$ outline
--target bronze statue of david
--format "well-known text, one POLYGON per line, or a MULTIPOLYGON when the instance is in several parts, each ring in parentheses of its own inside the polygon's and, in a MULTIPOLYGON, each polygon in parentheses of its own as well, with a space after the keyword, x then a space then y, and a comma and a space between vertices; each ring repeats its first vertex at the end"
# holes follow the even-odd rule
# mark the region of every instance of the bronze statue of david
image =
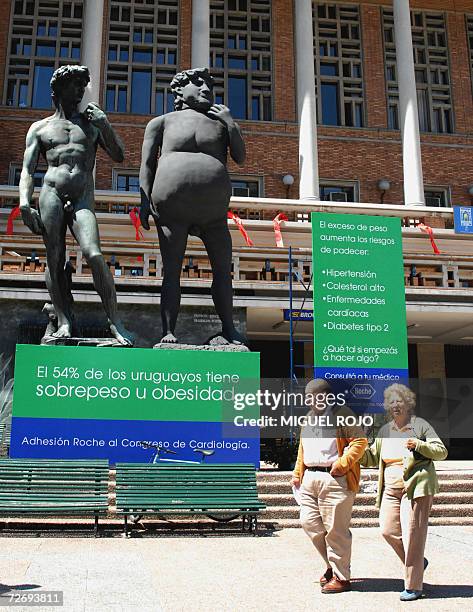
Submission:
POLYGON ((24 159, 19 188, 20 196, 20 209, 24 223, 36 234, 42 235, 45 243, 47 260, 46 282, 57 319, 57 329, 50 334, 56 339, 72 337, 72 300, 70 276, 65 260, 66 247, 65 238, 67 226, 78 243, 91 269, 95 288, 100 297, 107 316, 112 336, 123 346, 133 345, 133 337, 124 327, 118 315, 116 293, 112 275, 101 252, 98 226, 94 210, 94 169, 97 147, 101 147, 116 163, 124 160, 124 146, 102 110, 95 103, 89 103, 83 114, 77 110, 90 78, 87 66, 67 65, 56 69, 51 80, 52 97, 56 108, 54 115, 34 123, 28 131, 24 159), (34 173, 40 156, 44 157, 48 165, 39 199, 39 212, 31 206, 34 184, 34 173))

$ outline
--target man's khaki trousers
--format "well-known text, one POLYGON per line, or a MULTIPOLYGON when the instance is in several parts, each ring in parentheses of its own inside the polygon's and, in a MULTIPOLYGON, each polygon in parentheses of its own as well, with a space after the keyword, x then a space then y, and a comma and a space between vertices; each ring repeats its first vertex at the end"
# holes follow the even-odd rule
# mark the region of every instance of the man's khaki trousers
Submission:
POLYGON ((300 522, 303 528, 326 563, 327 568, 331 567, 340 580, 350 580, 351 543, 352 537, 349 528, 355 496, 355 492, 348 490, 345 476, 334 478, 328 473, 305 470, 301 490, 300 522))
POLYGON ((434 496, 429 495, 409 500, 403 488, 396 488, 386 487, 383 493, 380 510, 380 524, 382 535, 392 547, 405 567, 405 588, 409 590, 423 590, 424 552, 428 527, 428 520, 434 496))

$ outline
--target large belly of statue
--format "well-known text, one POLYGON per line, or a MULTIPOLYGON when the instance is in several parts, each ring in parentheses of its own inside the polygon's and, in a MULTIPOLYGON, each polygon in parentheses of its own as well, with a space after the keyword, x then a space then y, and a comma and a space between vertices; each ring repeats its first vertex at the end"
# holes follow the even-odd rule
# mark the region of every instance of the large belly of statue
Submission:
POLYGON ((159 159, 157 172, 153 187, 152 196, 153 203, 159 214, 161 223, 173 222, 203 225, 226 218, 231 191, 231 183, 225 166, 221 161, 210 155, 204 153, 174 152, 162 155, 159 159))

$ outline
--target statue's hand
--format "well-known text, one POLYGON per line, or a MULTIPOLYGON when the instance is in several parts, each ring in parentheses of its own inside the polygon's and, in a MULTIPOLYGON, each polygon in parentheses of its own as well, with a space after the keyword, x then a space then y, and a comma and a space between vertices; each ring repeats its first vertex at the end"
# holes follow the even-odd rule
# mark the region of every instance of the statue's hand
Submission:
POLYGON ((33 208, 29 205, 21 205, 20 208, 22 218, 24 223, 34 234, 41 235, 44 233, 44 226, 40 216, 37 210, 33 208))
POLYGON ((87 106, 84 112, 84 114, 89 121, 91 123, 100 129, 108 120, 106 115, 104 111, 96 104, 91 102, 87 106))
POLYGON ((150 201, 146 198, 142 197, 142 199, 139 214, 140 220, 142 227, 146 230, 150 230, 149 217, 151 213, 150 201))
POLYGON ((209 116, 223 123, 227 127, 233 123, 233 119, 231 115, 230 109, 226 106, 222 104, 214 104, 207 113, 209 116))

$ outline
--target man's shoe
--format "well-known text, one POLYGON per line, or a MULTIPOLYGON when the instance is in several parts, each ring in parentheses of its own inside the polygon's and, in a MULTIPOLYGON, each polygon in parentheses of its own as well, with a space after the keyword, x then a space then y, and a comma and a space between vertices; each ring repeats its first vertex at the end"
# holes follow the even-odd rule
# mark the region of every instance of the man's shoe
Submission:
POLYGON ((400 593, 400 600, 403 601, 413 601, 418 599, 422 597, 423 593, 423 591, 415 590, 407 590, 407 589, 400 593))
POLYGON ((339 593, 345 592, 351 590, 351 584, 349 580, 340 580, 335 574, 332 579, 324 586, 322 587, 321 592, 326 594, 339 593))
POLYGON ((333 571, 331 567, 330 566, 320 578, 319 581, 321 587, 325 586, 333 577, 333 571))

